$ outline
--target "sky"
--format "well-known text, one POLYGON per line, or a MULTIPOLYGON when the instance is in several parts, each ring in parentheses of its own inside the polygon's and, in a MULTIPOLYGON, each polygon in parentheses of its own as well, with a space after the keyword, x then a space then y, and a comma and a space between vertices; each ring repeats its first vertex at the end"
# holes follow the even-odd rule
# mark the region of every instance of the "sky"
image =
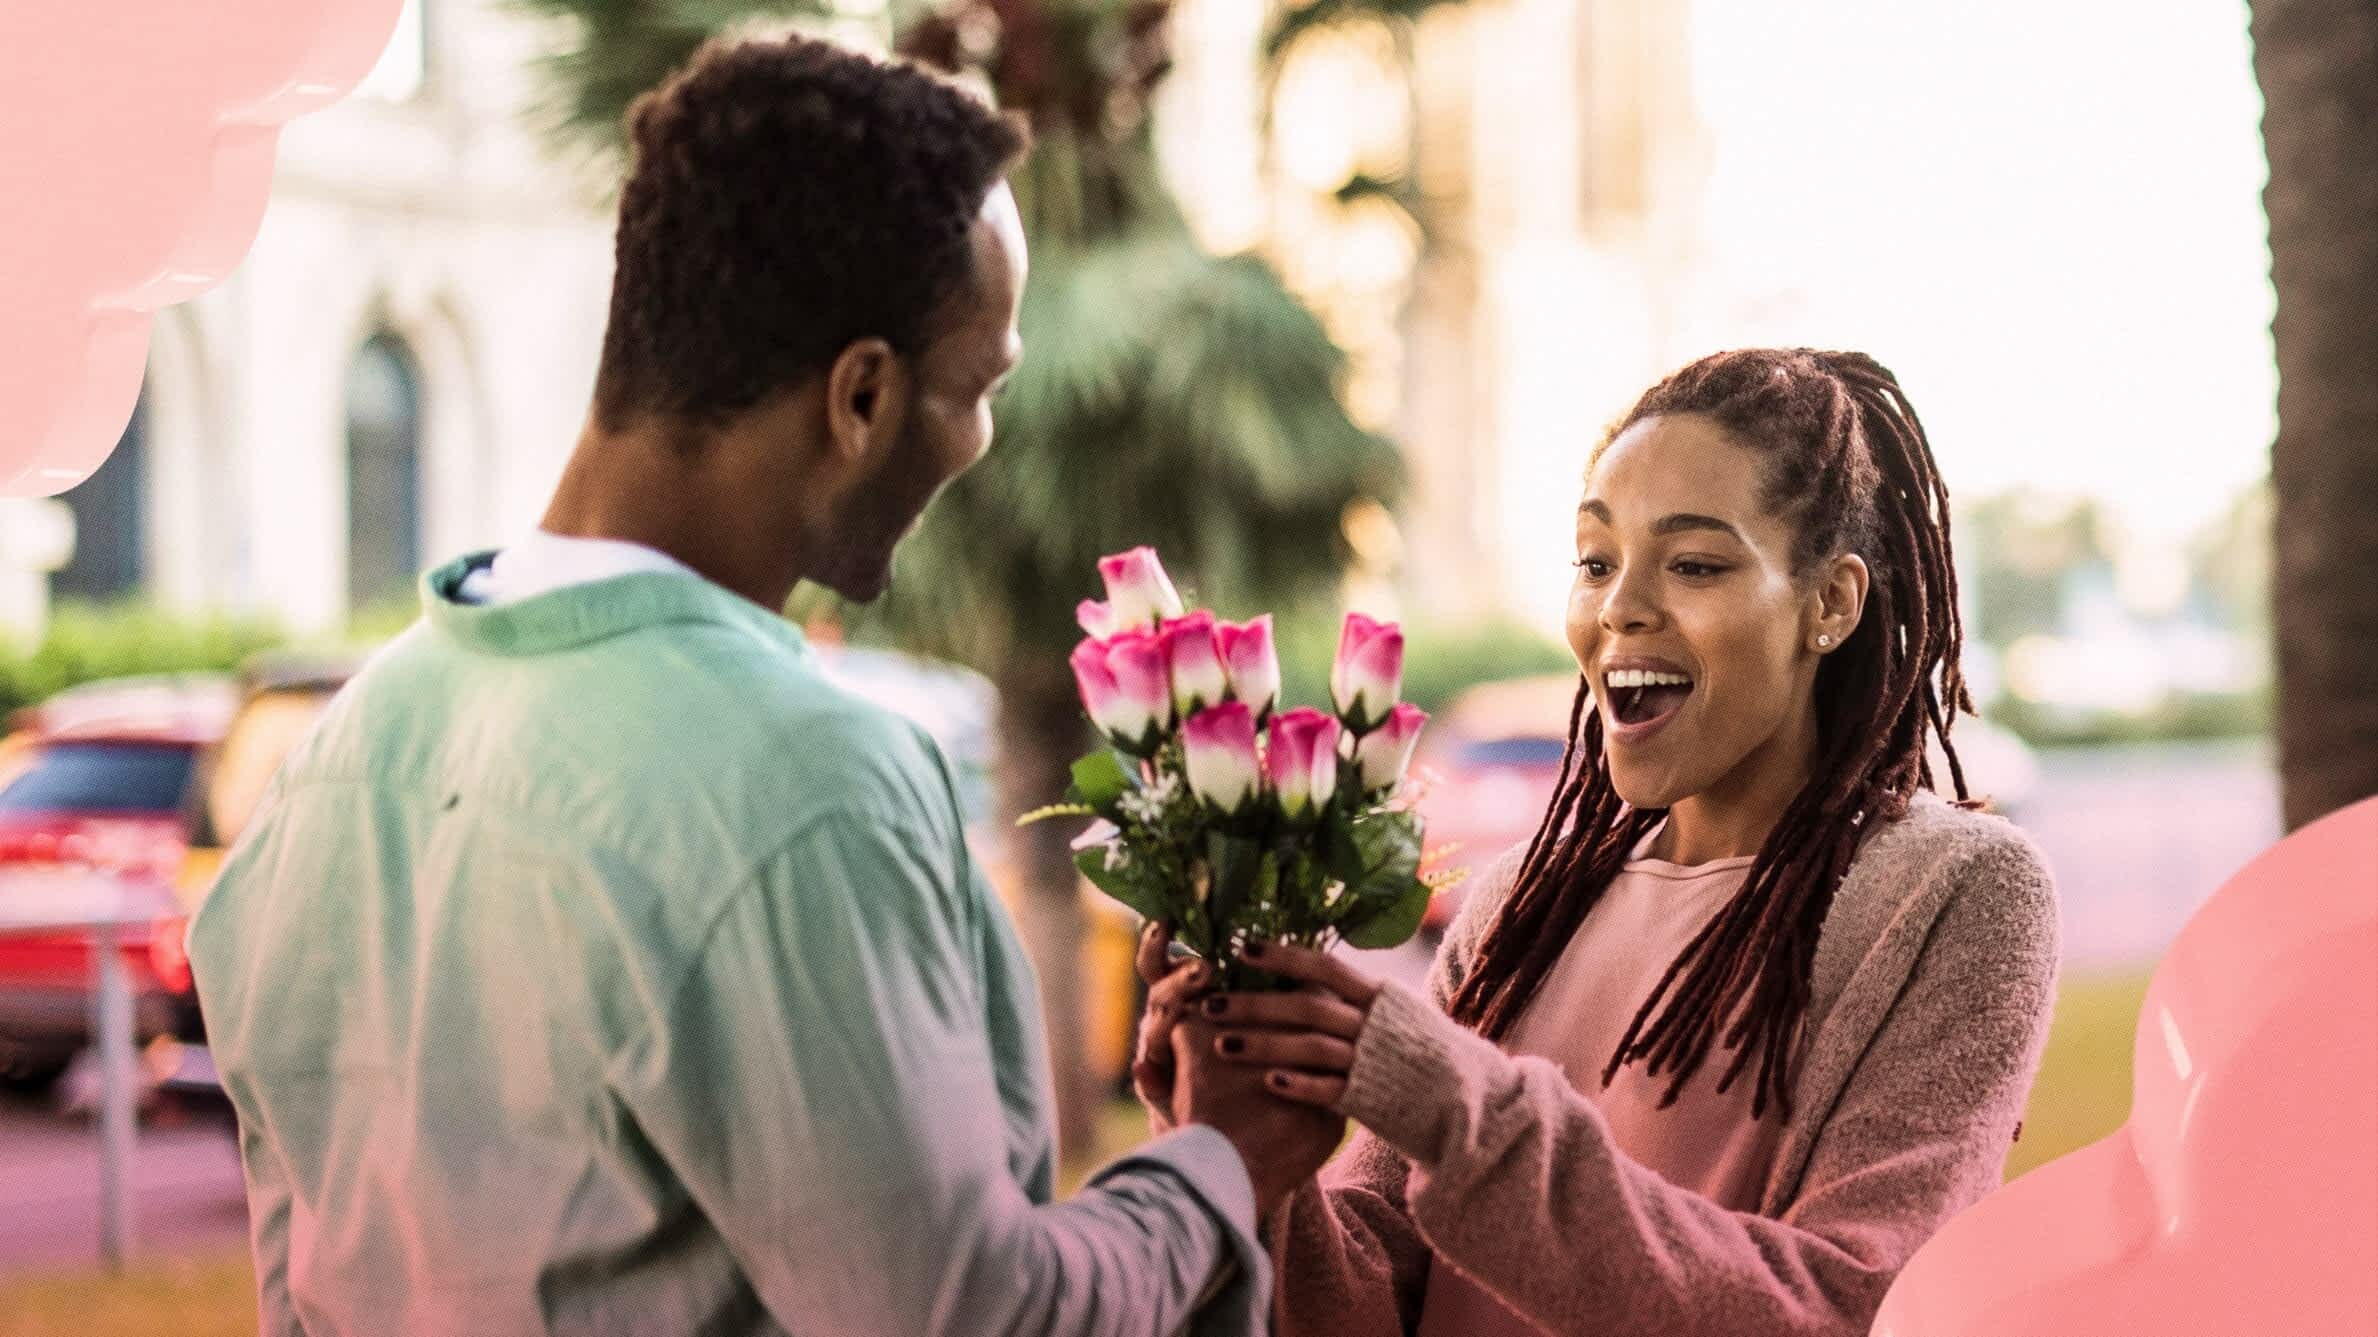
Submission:
POLYGON ((1796 338, 1869 350, 1902 377, 1955 495, 1978 496, 2020 485, 2103 496, 2141 536, 2174 538, 2218 512, 2238 489, 2267 473, 2276 383, 2268 330, 2273 304, 2260 193, 2265 177, 2244 4, 2217 0, 2074 0, 1987 5, 1931 0, 1844 0, 1779 6, 1770 0, 1694 0, 1694 95, 1713 142, 1704 240, 1735 291, 1770 295, 1796 338))

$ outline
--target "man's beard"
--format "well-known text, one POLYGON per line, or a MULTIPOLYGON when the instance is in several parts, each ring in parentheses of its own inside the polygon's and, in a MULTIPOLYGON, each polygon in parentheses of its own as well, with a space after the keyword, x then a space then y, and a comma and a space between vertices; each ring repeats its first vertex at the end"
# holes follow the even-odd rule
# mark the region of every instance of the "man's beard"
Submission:
POLYGON ((912 416, 875 471, 854 488, 844 513, 837 518, 834 530, 816 549, 812 579, 854 603, 872 603, 889 588, 894 551, 941 487, 930 452, 912 416))

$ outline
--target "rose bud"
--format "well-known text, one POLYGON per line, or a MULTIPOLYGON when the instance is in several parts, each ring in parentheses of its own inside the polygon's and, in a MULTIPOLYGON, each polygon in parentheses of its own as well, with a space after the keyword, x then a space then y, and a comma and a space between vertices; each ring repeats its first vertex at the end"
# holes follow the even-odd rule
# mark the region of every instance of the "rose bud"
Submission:
POLYGON ((1171 676, 1172 703, 1179 717, 1186 718, 1206 706, 1222 703, 1228 693, 1229 684, 1217 640, 1215 620, 1210 612, 1199 610, 1164 623, 1159 633, 1171 676))
POLYGON ((1404 653, 1403 636, 1397 624, 1378 621, 1351 611, 1345 619, 1331 681, 1333 701, 1340 717, 1355 734, 1366 734, 1385 720, 1400 694, 1404 653))
POLYGON ((1426 712, 1409 703, 1398 703, 1380 726, 1359 741, 1355 753, 1360 769, 1362 787, 1368 793, 1394 788, 1403 779, 1423 727, 1429 718, 1426 712))
POLYGON ((1084 600, 1077 606, 1077 622, 1087 635, 1095 639, 1103 640, 1110 637, 1123 628, 1116 620, 1110 605, 1102 601, 1084 600))
POLYGON ((1107 663, 1108 647, 1102 640, 1088 639, 1078 645, 1069 660, 1086 711, 1092 722, 1101 732, 1114 737, 1127 733, 1126 726, 1129 717, 1118 686, 1107 663))
POLYGON ((1126 734, 1133 742, 1126 749, 1137 755, 1151 754, 1176 719, 1171 700, 1169 676, 1162 641, 1151 631, 1125 631, 1107 640, 1107 664, 1127 713, 1121 717, 1131 728, 1126 734))
POLYGON ((1261 777, 1253 717, 1243 703, 1227 702, 1202 711, 1188 719, 1183 730, 1186 774, 1193 793, 1224 813, 1241 811, 1260 789, 1261 777))
POLYGON ((1266 770, 1283 814, 1297 820, 1329 800, 1337 783, 1338 758, 1337 749, 1341 727, 1337 719, 1311 707, 1301 707, 1281 713, 1270 723, 1266 770))
POLYGON ((1117 628, 1150 626, 1162 619, 1177 618, 1183 613, 1183 603, 1164 571, 1154 549, 1143 546, 1124 553, 1100 558, 1099 568, 1108 593, 1108 606, 1117 628))
POLYGON ((1233 696, 1247 705, 1260 720, 1276 704, 1280 688, 1280 671, 1274 641, 1272 615, 1265 614, 1243 624, 1219 623, 1215 632, 1233 696))

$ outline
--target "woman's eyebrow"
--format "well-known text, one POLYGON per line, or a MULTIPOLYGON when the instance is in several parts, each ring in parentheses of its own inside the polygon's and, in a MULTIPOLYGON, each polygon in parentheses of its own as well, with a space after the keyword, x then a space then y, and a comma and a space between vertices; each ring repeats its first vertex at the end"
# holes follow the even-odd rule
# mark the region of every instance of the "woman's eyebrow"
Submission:
MULTIPOLYGON (((1693 513, 1675 513, 1661 518, 1652 525, 1651 531, 1656 537, 1682 532, 1700 530, 1714 531, 1748 543, 1735 526, 1719 518, 1693 513)), ((1606 504, 1597 499, 1589 499, 1581 504, 1579 511, 1580 517, 1591 516, 1606 525, 1614 525, 1612 514, 1606 504)))

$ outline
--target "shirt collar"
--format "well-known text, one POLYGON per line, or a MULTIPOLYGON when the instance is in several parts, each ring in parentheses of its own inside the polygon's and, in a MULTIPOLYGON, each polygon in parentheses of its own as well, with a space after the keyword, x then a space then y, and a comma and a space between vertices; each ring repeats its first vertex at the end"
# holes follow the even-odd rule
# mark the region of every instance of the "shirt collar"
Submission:
POLYGON ((780 614, 764 609, 708 580, 653 566, 566 586, 501 604, 479 605, 462 601, 461 586, 470 573, 490 568, 498 555, 493 549, 464 555, 422 574, 419 586, 426 620, 434 631, 480 652, 518 656, 560 651, 668 623, 712 623, 737 628, 804 658, 812 653, 800 630, 780 614))
POLYGON ((563 587, 642 571, 667 572, 700 579, 699 574, 677 559, 649 545, 619 539, 562 535, 538 528, 498 552, 490 573, 494 597, 507 602, 542 594, 563 587))

